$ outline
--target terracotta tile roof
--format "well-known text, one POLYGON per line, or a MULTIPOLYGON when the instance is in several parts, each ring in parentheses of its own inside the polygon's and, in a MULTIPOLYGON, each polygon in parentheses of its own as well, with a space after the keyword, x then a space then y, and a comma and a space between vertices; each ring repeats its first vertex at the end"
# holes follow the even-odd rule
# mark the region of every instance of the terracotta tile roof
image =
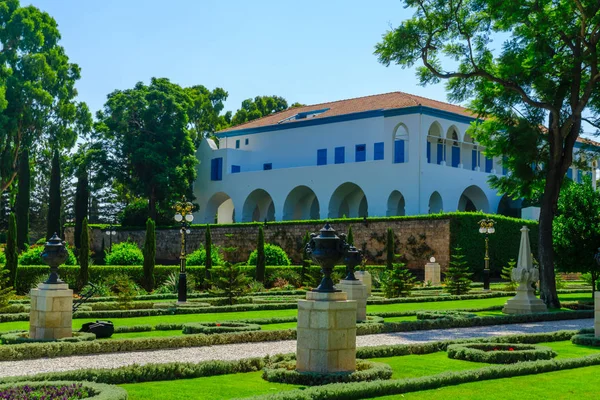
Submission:
MULTIPOLYGON (((421 105, 473 118, 473 114, 463 107, 422 97, 401 92, 393 92, 331 102, 289 109, 279 112, 220 131, 219 133, 244 129, 254 128, 272 125, 276 125, 287 118, 292 117, 299 113, 330 108, 326 111, 313 117, 314 118, 323 118, 367 111, 403 108, 421 105)), ((296 120, 291 120, 284 123, 287 124, 297 122, 296 120)))

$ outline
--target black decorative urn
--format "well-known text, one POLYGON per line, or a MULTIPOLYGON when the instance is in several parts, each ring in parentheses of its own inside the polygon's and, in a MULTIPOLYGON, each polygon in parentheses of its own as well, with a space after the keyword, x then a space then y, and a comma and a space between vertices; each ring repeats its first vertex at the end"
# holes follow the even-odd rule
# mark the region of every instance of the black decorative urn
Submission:
POLYGON ((64 242, 55 233, 50 240, 46 242, 44 251, 41 256, 44 262, 50 266, 50 275, 45 284, 59 284, 64 283, 58 276, 58 267, 68 259, 68 253, 64 242))
POLYGON ((354 269, 356 266, 361 264, 362 260, 362 254, 360 250, 353 246, 349 246, 344 256, 344 263, 346 266, 346 271, 347 275, 344 279, 349 281, 353 281, 357 280, 354 273, 354 269))
POLYGON ((331 274, 336 264, 340 261, 347 251, 348 246, 346 242, 344 234, 336 235, 336 231, 328 223, 320 230, 320 234, 313 233, 310 240, 307 245, 305 251, 315 263, 319 265, 324 276, 320 285, 312 291, 329 293, 341 291, 335 289, 331 278, 331 274))

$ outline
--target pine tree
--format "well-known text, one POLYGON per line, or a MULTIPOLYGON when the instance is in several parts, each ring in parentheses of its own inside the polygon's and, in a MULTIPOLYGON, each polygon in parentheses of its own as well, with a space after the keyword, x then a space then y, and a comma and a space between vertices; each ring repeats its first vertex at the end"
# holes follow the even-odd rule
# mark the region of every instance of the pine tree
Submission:
MULTIPOLYGON (((400 262, 395 262, 391 270, 384 271, 381 278, 381 284, 384 295, 387 298, 391 298, 404 297, 409 295, 411 290, 416 284, 416 279, 412 273, 408 269, 404 263, 400 262)), ((396 259, 400 256, 396 255, 396 259)))
POLYGON ((472 282, 471 278, 472 274, 469 270, 465 257, 460 247, 455 247, 451 257, 450 265, 446 273, 445 288, 446 291, 453 295, 460 295, 468 293, 470 290, 470 286, 472 282))
POLYGON ((16 281, 18 262, 18 257, 16 237, 17 233, 16 218, 14 213, 9 214, 8 227, 7 240, 5 249, 6 263, 6 268, 8 272, 8 281, 10 286, 16 287, 16 281))
POLYGON ((61 210, 62 204, 60 188, 61 184, 61 177, 59 152, 55 149, 51 166, 51 174, 49 192, 49 206, 47 220, 47 231, 46 233, 47 239, 51 238, 54 233, 61 235, 61 210))
POLYGON ((210 229, 210 225, 207 224, 207 227, 205 231, 205 247, 206 251, 205 264, 205 282, 209 282, 211 278, 212 260, 212 239, 210 229))
POLYGON ((354 246, 354 240, 353 233, 351 225, 348 230, 347 238, 347 242, 349 245, 354 246))
POLYGON ((513 281, 512 278, 512 271, 515 267, 516 266, 516 262, 514 259, 510 259, 512 260, 508 261, 508 265, 504 267, 503 268, 501 272, 501 278, 507 280, 507 282, 505 288, 507 290, 511 291, 515 290, 518 285, 518 283, 513 281))
POLYGON ((226 261, 224 265, 218 272, 215 272, 215 278, 210 282, 212 287, 209 291, 209 293, 228 298, 229 305, 233 305, 236 298, 248 292, 249 290, 249 284, 251 283, 252 279, 244 274, 238 265, 234 265, 226 261))
POLYGON ((75 195, 74 213, 75 215, 75 230, 74 234, 75 242, 75 246, 78 250, 82 245, 79 239, 81 238, 83 220, 88 218, 89 189, 88 174, 85 165, 80 165, 77 172, 78 178, 75 195))
POLYGON ((15 205, 17 229, 17 245, 19 251, 24 251, 29 243, 29 216, 31 185, 31 173, 29 159, 29 152, 26 148, 19 157, 18 178, 18 192, 16 198, 15 205))
POLYGON ((79 274, 79 288, 83 288, 88 283, 89 279, 89 267, 90 247, 89 238, 88 221, 85 217, 82 222, 82 228, 80 237, 79 260, 80 269, 79 274))
POLYGON ((265 277, 266 262, 264 244, 264 234, 263 227, 259 226, 258 238, 257 245, 257 253, 256 276, 256 281, 264 283, 265 277))
POLYGON ((393 230, 389 227, 387 231, 386 248, 386 269, 388 270, 392 270, 395 256, 395 238, 393 230))
POLYGON ((155 221, 150 218, 148 218, 146 222, 146 228, 145 243, 143 249, 143 254, 144 260, 143 265, 144 283, 144 287, 146 291, 150 292, 154 289, 155 283, 154 270, 155 266, 156 248, 155 221))

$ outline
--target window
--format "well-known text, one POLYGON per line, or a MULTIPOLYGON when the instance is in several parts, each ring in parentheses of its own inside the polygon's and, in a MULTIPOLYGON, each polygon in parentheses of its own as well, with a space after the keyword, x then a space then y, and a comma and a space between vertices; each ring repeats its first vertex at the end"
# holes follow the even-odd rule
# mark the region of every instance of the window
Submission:
POLYGON ((478 151, 474 149, 472 151, 472 170, 475 171, 478 166, 478 151))
MULTIPOLYGON (((403 140, 396 140, 394 143, 394 163, 404 163, 405 161, 405 141, 403 140)), ((429 145, 428 148, 429 150, 429 145)))
POLYGON ((364 162, 366 159, 366 145, 364 144, 360 144, 355 146, 355 161, 358 162, 364 162))
POLYGON ((569 179, 573 179, 573 172, 572 168, 569 168, 567 172, 567 176, 569 179))
POLYGON ((374 160, 383 160, 384 158, 384 143, 382 142, 377 142, 379 143, 374 143, 374 160))
POLYGON ((211 180, 216 181, 221 181, 222 179, 222 172, 223 160, 220 156, 220 158, 216 158, 211 160, 211 180))
POLYGON ((485 171, 486 173, 490 173, 492 171, 493 167, 493 158, 490 158, 486 157, 485 160, 485 171))
POLYGON ((317 150, 317 165, 326 165, 327 163, 327 149, 321 149, 317 150))
POLYGON ((460 159, 461 155, 460 147, 456 146, 453 146, 452 149, 452 167, 456 168, 458 167, 460 163, 460 159))
POLYGON ((345 147, 336 147, 335 150, 335 164, 341 164, 345 163, 345 147))
POLYGON ((577 173, 577 182, 580 182, 581 183, 583 179, 583 175, 581 170, 578 170, 577 173))
POLYGON ((231 168, 231 173, 239 173, 241 171, 241 167, 238 165, 232 165, 231 168))
POLYGON ((238 149, 240 148, 240 140, 236 140, 235 144, 235 148, 238 149))
POLYGON ((431 163, 431 142, 428 141, 427 144, 427 150, 426 148, 427 156, 427 162, 430 163, 431 163))
POLYGON ((437 144, 437 162, 438 166, 443 161, 445 161, 444 152, 444 147, 443 142, 442 144, 440 139, 437 144))
POLYGON ((245 140, 245 145, 248 145, 249 144, 249 140, 247 137, 245 140))
POLYGON ((508 170, 506 165, 508 161, 508 158, 505 156, 503 156, 502 163, 502 175, 507 175, 508 170))
POLYGON ((272 170, 272 163, 266 163, 264 164, 263 165, 263 170, 272 170))

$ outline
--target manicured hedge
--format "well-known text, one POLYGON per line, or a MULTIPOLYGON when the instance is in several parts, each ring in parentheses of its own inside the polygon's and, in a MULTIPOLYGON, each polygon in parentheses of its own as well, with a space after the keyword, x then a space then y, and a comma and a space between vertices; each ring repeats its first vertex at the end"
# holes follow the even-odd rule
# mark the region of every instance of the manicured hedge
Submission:
POLYGON ((592 346, 596 347, 600 347, 600 337, 596 337, 594 333, 589 333, 585 334, 581 333, 583 334, 578 334, 573 336, 571 339, 572 343, 579 345, 592 346))
POLYGON ((447 347, 448 358, 482 363, 503 364, 511 364, 519 362, 542 360, 548 360, 554 358, 558 354, 549 347, 511 343, 464 343, 460 344, 454 344, 447 347))
POLYGON ((90 397, 86 397, 82 400, 128 400, 128 394, 125 389, 115 386, 106 384, 89 382, 61 381, 57 381, 51 380, 53 381, 34 382, 36 381, 21 381, 4 385, 0 385, 0 392, 4 391, 4 390, 16 387, 28 386, 35 389, 47 386, 60 387, 69 386, 75 384, 80 384, 87 389, 88 389, 95 394, 90 397))
POLYGON ((35 343, 70 342, 68 343, 73 343, 96 340, 96 335, 92 333, 82 332, 73 332, 73 337, 68 337, 57 339, 29 339, 29 332, 23 331, 18 332, 13 332, 7 333, 0 335, 0 342, 6 345, 14 344, 35 343))
POLYGON ((418 320, 434 319, 445 318, 474 318, 479 316, 477 314, 460 311, 450 310, 444 311, 446 310, 434 310, 430 311, 421 311, 417 312, 416 316, 418 320))
POLYGON ((182 330, 183 334, 215 334, 237 332, 242 332, 257 331, 261 330, 260 325, 241 322, 225 321, 223 322, 207 322, 189 323, 185 323, 182 330))

